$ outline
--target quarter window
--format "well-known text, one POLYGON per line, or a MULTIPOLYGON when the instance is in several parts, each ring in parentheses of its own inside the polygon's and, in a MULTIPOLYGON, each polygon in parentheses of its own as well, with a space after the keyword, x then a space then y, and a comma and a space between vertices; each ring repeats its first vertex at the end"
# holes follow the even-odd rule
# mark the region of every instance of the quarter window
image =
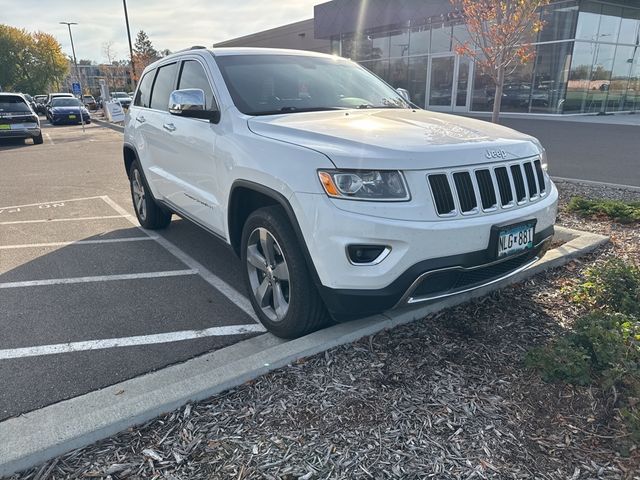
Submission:
POLYGON ((134 103, 135 106, 141 106, 149 109, 150 104, 151 90, 152 85, 154 76, 156 71, 153 70, 146 73, 143 77, 139 85, 136 95, 134 103))
POLYGON ((205 72, 202 66, 199 62, 192 60, 183 61, 178 87, 180 89, 200 89, 204 91, 206 104, 206 109, 210 110, 215 103, 213 93, 205 72))
POLYGON ((159 68, 154 84, 151 99, 151 108, 159 110, 168 111, 169 97, 174 88, 175 77, 177 66, 176 62, 159 68))

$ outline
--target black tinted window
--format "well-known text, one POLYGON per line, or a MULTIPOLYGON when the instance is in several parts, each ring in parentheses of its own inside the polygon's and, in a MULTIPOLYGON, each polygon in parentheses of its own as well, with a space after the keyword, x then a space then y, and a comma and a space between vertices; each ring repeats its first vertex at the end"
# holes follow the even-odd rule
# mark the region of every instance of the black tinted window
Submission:
POLYGON ((174 89, 174 83, 177 64, 173 63, 159 68, 155 80, 151 97, 151 108, 161 110, 168 111, 169 98, 170 94, 174 89))
POLYGON ((134 104, 138 106, 149 108, 150 104, 151 93, 151 89, 155 73, 155 69, 146 73, 143 77, 139 85, 134 104))
POLYGON ((0 112, 29 112, 30 109, 26 102, 22 98, 15 96, 0 96, 0 112))
POLYGON ((206 108, 209 109, 215 104, 213 98, 213 93, 205 72, 202 66, 198 61, 188 60, 183 62, 178 89, 185 89, 194 88, 203 90, 205 94, 206 104, 206 108))

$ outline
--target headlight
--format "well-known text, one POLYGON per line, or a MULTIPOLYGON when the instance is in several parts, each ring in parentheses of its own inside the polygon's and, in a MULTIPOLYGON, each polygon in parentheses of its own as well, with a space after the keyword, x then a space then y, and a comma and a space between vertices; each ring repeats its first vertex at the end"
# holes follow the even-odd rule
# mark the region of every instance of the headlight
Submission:
POLYGON ((538 148, 541 162, 541 163, 542 168, 546 173, 548 169, 548 163, 546 150, 545 149, 542 145, 537 139, 533 138, 533 142, 536 146, 538 148))
POLYGON ((409 191, 401 171, 367 170, 319 170, 318 175, 325 191, 330 197, 357 200, 382 201, 405 201, 410 199, 409 191))

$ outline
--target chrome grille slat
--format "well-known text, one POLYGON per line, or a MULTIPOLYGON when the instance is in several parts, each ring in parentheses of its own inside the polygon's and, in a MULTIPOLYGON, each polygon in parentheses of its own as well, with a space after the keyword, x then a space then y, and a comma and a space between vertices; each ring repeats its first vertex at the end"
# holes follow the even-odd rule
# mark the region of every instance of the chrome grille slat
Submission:
POLYGON ((524 176, 520 164, 511 165, 509 169, 511 172, 512 181, 515 188, 515 198, 517 203, 523 202, 527 197, 527 193, 524 181, 524 176))
POLYGON ((545 182, 541 162, 540 160, 535 160, 534 163, 535 170, 539 188, 540 194, 544 194, 546 190, 545 182))
POLYGON ((529 199, 535 198, 538 194, 538 189, 537 183, 531 162, 526 162, 523 164, 528 192, 529 199))
POLYGON ((475 215, 482 212, 489 213, 501 209, 513 208, 537 201, 546 194, 545 180, 540 159, 530 158, 528 159, 499 164, 481 165, 436 172, 427 174, 427 178, 438 215, 444 217, 455 217, 459 215, 475 215))

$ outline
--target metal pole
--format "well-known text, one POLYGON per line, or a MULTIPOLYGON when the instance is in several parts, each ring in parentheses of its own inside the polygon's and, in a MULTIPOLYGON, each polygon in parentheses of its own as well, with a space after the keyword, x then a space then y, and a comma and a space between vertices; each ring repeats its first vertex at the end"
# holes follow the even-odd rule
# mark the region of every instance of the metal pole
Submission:
POLYGON ((60 22, 60 24, 66 24, 68 27, 72 49, 73 56, 76 73, 80 87, 80 103, 81 101, 80 114, 83 133, 85 133, 85 126, 83 114, 82 109, 84 107, 83 96, 83 91, 80 73, 77 62, 73 40, 72 36, 71 25, 78 25, 74 22, 60 22))
POLYGON ((123 0, 123 2, 127 32, 131 63, 131 70, 132 90, 135 90, 136 86, 136 76, 135 67, 134 56, 131 38, 129 22, 128 15, 126 0, 123 0))

